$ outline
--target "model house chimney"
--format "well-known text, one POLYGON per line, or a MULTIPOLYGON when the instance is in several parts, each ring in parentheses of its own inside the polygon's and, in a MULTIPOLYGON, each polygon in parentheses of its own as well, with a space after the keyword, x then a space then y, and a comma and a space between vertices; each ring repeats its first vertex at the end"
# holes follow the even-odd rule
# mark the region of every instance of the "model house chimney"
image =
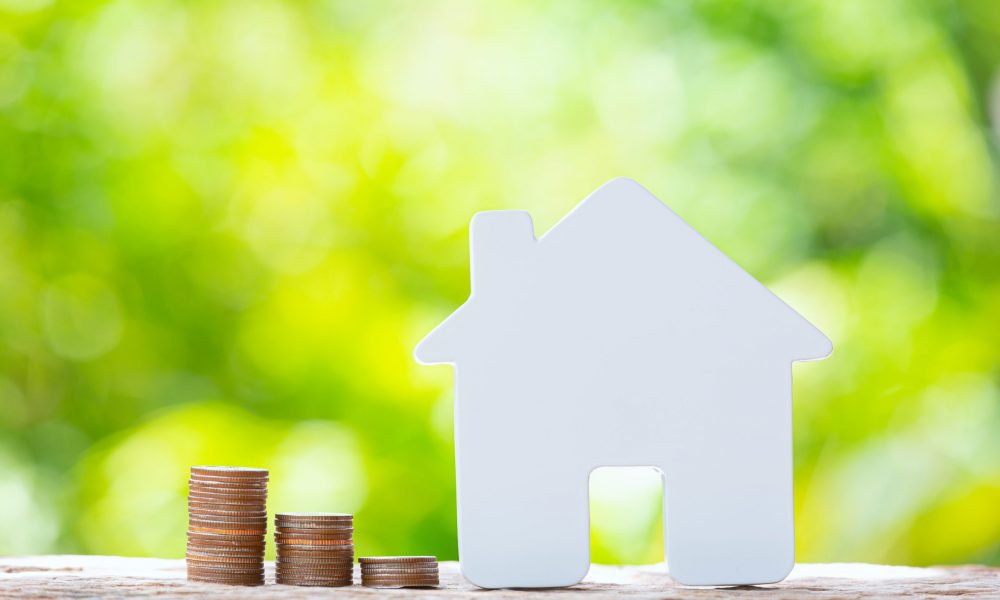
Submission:
POLYGON ((489 211, 477 213, 472 219, 470 233, 472 294, 501 292, 511 278, 523 273, 531 254, 535 241, 532 219, 527 211, 508 210, 506 211, 489 211))

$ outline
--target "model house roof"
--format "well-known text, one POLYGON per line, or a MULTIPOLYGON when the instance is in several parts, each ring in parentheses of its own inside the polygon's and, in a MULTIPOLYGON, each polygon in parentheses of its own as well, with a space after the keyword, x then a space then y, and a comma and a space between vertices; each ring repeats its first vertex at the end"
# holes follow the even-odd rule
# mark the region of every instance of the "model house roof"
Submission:
POLYGON ((573 318, 583 327, 602 332, 602 339, 617 335, 649 335, 646 329, 697 347, 703 342, 710 351, 753 352, 755 347, 765 347, 790 361, 824 358, 833 348, 825 335, 707 240, 641 185, 628 178, 617 178, 597 189, 544 235, 536 239, 530 215, 523 211, 492 211, 475 214, 470 231, 472 286, 471 298, 420 343, 415 354, 421 363, 455 362, 478 345, 488 345, 498 329, 482 326, 485 322, 503 322, 503 332, 518 328, 520 323, 533 323, 533 329, 543 336, 546 324, 573 318), (629 331, 614 333, 615 327, 629 331))

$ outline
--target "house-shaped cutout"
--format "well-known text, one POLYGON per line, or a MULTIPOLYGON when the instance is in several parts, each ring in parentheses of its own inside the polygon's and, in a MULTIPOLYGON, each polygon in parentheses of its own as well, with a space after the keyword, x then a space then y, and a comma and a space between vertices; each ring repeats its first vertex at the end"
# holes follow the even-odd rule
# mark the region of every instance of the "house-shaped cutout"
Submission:
POLYGON ((781 581, 794 566, 791 383, 793 361, 825 358, 833 348, 826 336, 705 239, 637 182, 621 177, 597 189, 543 237, 536 239, 530 215, 523 211, 482 212, 471 223, 471 297, 417 346, 416 357, 423 364, 448 363, 455 365, 455 421, 460 560, 464 576, 481 587, 555 587, 577 584, 589 570, 589 473, 597 467, 651 465, 661 470, 664 480, 665 550, 672 578, 688 585, 754 584, 781 581))

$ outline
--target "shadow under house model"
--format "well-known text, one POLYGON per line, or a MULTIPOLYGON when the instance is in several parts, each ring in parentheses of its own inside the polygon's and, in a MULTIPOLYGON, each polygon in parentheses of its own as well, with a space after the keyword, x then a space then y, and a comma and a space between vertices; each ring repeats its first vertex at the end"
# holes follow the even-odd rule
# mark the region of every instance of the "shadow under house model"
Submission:
POLYGON ((665 545, 671 577, 687 585, 761 584, 783 580, 794 565, 791 382, 793 361, 824 358, 833 350, 829 339, 633 180, 620 177, 600 187, 546 234, 536 240, 530 215, 522 210, 476 213, 471 224, 471 297, 418 345, 415 355, 422 364, 455 364, 457 482, 460 561, 464 577, 481 587, 559 587, 580 582, 589 569, 589 474, 599 466, 648 466, 659 468, 664 479, 665 545))

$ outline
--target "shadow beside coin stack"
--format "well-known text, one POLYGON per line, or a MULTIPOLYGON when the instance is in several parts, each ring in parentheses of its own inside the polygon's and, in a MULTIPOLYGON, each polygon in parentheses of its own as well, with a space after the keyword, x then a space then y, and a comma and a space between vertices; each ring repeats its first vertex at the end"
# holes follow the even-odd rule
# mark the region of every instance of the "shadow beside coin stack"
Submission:
POLYGON ((436 557, 432 556, 399 556, 397 557, 359 557, 359 561, 361 569, 362 585, 369 587, 389 588, 412 587, 433 587, 439 585, 439 572, 436 557))
POLYGON ((353 516, 349 514, 329 513, 278 513, 275 518, 276 566, 276 583, 289 585, 339 587, 352 585, 354 556, 353 535, 353 516))
POLYGON ((267 523, 266 505, 268 473, 265 469, 196 466, 191 468, 188 499, 189 513, 188 543, 186 554, 188 580, 235 585, 264 585, 264 552, 267 523))

